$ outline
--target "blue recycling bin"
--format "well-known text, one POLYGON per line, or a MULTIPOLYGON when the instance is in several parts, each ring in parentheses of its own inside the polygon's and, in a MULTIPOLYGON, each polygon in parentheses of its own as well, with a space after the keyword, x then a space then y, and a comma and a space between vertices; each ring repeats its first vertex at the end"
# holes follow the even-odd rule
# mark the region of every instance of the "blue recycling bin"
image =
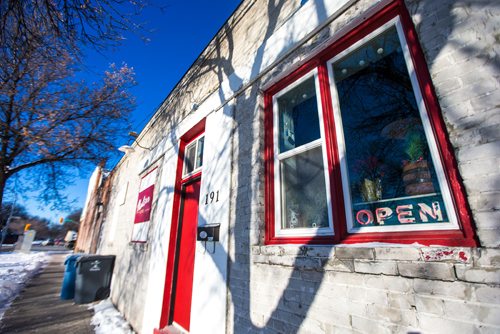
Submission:
POLYGON ((81 254, 74 254, 76 255, 71 255, 67 257, 64 264, 66 265, 60 296, 61 299, 64 300, 73 299, 75 295, 76 268, 76 263, 78 259, 83 255, 81 254))

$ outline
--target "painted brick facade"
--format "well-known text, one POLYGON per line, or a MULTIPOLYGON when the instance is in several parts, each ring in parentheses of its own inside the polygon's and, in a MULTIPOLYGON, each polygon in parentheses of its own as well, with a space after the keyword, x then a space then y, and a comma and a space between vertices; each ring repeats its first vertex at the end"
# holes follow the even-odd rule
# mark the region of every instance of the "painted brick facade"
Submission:
MULTIPOLYGON (((220 269, 218 257, 212 256, 227 284, 224 324, 217 326, 217 333, 385 333, 403 332, 444 333, 500 332, 500 168, 500 66, 500 6, 494 1, 461 2, 449 0, 439 1, 405 1, 419 39, 465 190, 467 204, 472 214, 479 247, 453 247, 370 243, 350 245, 265 245, 264 91, 360 24, 392 1, 348 1, 331 13, 331 1, 310 0, 301 7, 301 1, 280 1, 248 0, 243 2, 166 99, 138 138, 141 145, 152 150, 137 149, 122 159, 113 172, 112 190, 101 235, 99 253, 117 255, 111 298, 137 331, 146 334, 159 327, 169 243, 179 138, 192 126, 205 117, 228 117, 225 128, 230 135, 226 148, 231 165, 220 178, 228 179, 228 221, 220 221, 227 229, 227 243, 217 250, 217 255, 226 258, 227 269, 220 269), (154 166, 159 168, 148 242, 144 244, 130 243, 140 177, 154 166), (318 24, 302 35, 299 23, 308 24, 317 18, 318 24), (315 16, 301 21, 300 14, 313 7, 315 16)), ((196 244, 197 257, 205 256, 202 245, 196 244)), ((192 326, 196 327, 201 315, 192 315, 192 326)), ((210 299, 204 308, 210 313, 210 299)))

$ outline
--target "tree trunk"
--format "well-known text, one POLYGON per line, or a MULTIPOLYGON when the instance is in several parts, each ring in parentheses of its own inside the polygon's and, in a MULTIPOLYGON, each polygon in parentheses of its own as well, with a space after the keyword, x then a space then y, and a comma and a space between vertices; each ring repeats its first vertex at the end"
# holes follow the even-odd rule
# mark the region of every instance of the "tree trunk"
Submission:
MULTIPOLYGON (((2 210, 3 206, 3 199, 5 187, 7 179, 6 175, 4 173, 0 173, 0 211, 2 210)), ((0 222, 2 225, 3 227, 3 223, 5 222, 0 222)))

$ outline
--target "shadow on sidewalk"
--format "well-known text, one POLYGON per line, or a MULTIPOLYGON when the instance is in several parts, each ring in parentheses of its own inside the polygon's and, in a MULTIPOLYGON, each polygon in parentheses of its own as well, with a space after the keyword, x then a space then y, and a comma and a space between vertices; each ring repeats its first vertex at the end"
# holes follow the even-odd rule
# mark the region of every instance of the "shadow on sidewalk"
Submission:
POLYGON ((94 333, 93 327, 90 323, 93 315, 92 311, 88 309, 88 305, 77 305, 71 300, 61 300, 59 296, 65 268, 63 264, 67 254, 54 254, 49 257, 47 266, 37 275, 31 279, 21 293, 14 301, 11 306, 6 312, 0 323, 0 333, 66 333, 79 334, 94 333))

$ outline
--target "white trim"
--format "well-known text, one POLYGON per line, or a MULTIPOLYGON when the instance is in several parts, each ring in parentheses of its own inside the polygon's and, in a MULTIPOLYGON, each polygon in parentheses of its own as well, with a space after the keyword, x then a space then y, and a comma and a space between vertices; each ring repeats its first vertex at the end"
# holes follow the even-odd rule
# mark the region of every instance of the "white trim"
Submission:
POLYGON ((283 160, 301 153, 303 153, 314 148, 321 146, 322 142, 322 138, 317 139, 311 142, 298 147, 287 151, 283 153, 279 153, 277 157, 278 157, 279 160, 283 160))
POLYGON ((319 236, 329 236, 333 235, 333 232, 331 228, 316 228, 310 227, 312 228, 297 228, 281 229, 280 227, 279 234, 277 230, 276 232, 275 230, 275 236, 280 237, 286 236, 287 237, 319 236))
POLYGON ((203 165, 198 166, 200 167, 196 167, 189 173, 185 173, 186 161, 187 156, 186 155, 187 149, 192 146, 195 146, 195 155, 194 166, 196 166, 198 161, 197 157, 199 141, 205 135, 204 132, 199 135, 193 139, 187 144, 186 145, 184 149, 184 157, 182 167, 182 177, 180 178, 184 179, 189 177, 197 173, 202 169, 203 165))
POLYGON ((273 159, 274 167, 274 196, 275 210, 274 215, 275 233, 274 237, 287 236, 294 236, 299 237, 303 236, 330 235, 334 235, 333 223, 331 194, 328 170, 328 164, 325 141, 324 124, 323 113, 317 68, 315 68, 280 91, 273 96, 273 145, 274 155, 273 159), (282 229, 281 226, 283 201, 281 187, 280 161, 317 147, 321 146, 322 150, 324 177, 328 216, 329 228, 304 228, 282 229), (279 153, 279 123, 278 98, 312 77, 314 78, 316 99, 317 100, 319 128, 320 128, 320 138, 296 148, 283 153, 279 153))
POLYGON ((421 91, 409 49, 405 37, 402 25, 398 17, 397 16, 396 27, 403 51, 415 96, 421 117, 424 127, 424 132, 427 140, 436 174, 450 222, 455 229, 459 229, 458 221, 453 203, 449 185, 444 171, 437 144, 432 128, 429 117, 421 91))
POLYGON ((455 209, 452 202, 451 195, 441 162, 436 143, 420 89, 407 44, 399 17, 395 17, 368 35, 341 52, 327 62, 328 73, 336 128, 336 135, 338 144, 343 192, 348 233, 389 232, 403 231, 444 230, 459 229, 455 209), (351 195, 350 190, 347 164, 345 159, 346 149, 338 94, 335 83, 333 69, 333 63, 370 40, 375 38, 393 26, 396 27, 400 43, 405 59, 414 94, 423 125, 424 130, 430 151, 432 160, 435 168, 445 207, 449 219, 448 223, 413 224, 401 225, 375 226, 354 228, 353 224, 351 195))
POLYGON ((429 193, 427 194, 415 195, 400 197, 396 198, 392 198, 374 201, 367 202, 363 202, 354 204, 354 206, 359 205, 363 205, 377 203, 390 202, 400 200, 412 199, 440 195, 440 193, 429 193))

